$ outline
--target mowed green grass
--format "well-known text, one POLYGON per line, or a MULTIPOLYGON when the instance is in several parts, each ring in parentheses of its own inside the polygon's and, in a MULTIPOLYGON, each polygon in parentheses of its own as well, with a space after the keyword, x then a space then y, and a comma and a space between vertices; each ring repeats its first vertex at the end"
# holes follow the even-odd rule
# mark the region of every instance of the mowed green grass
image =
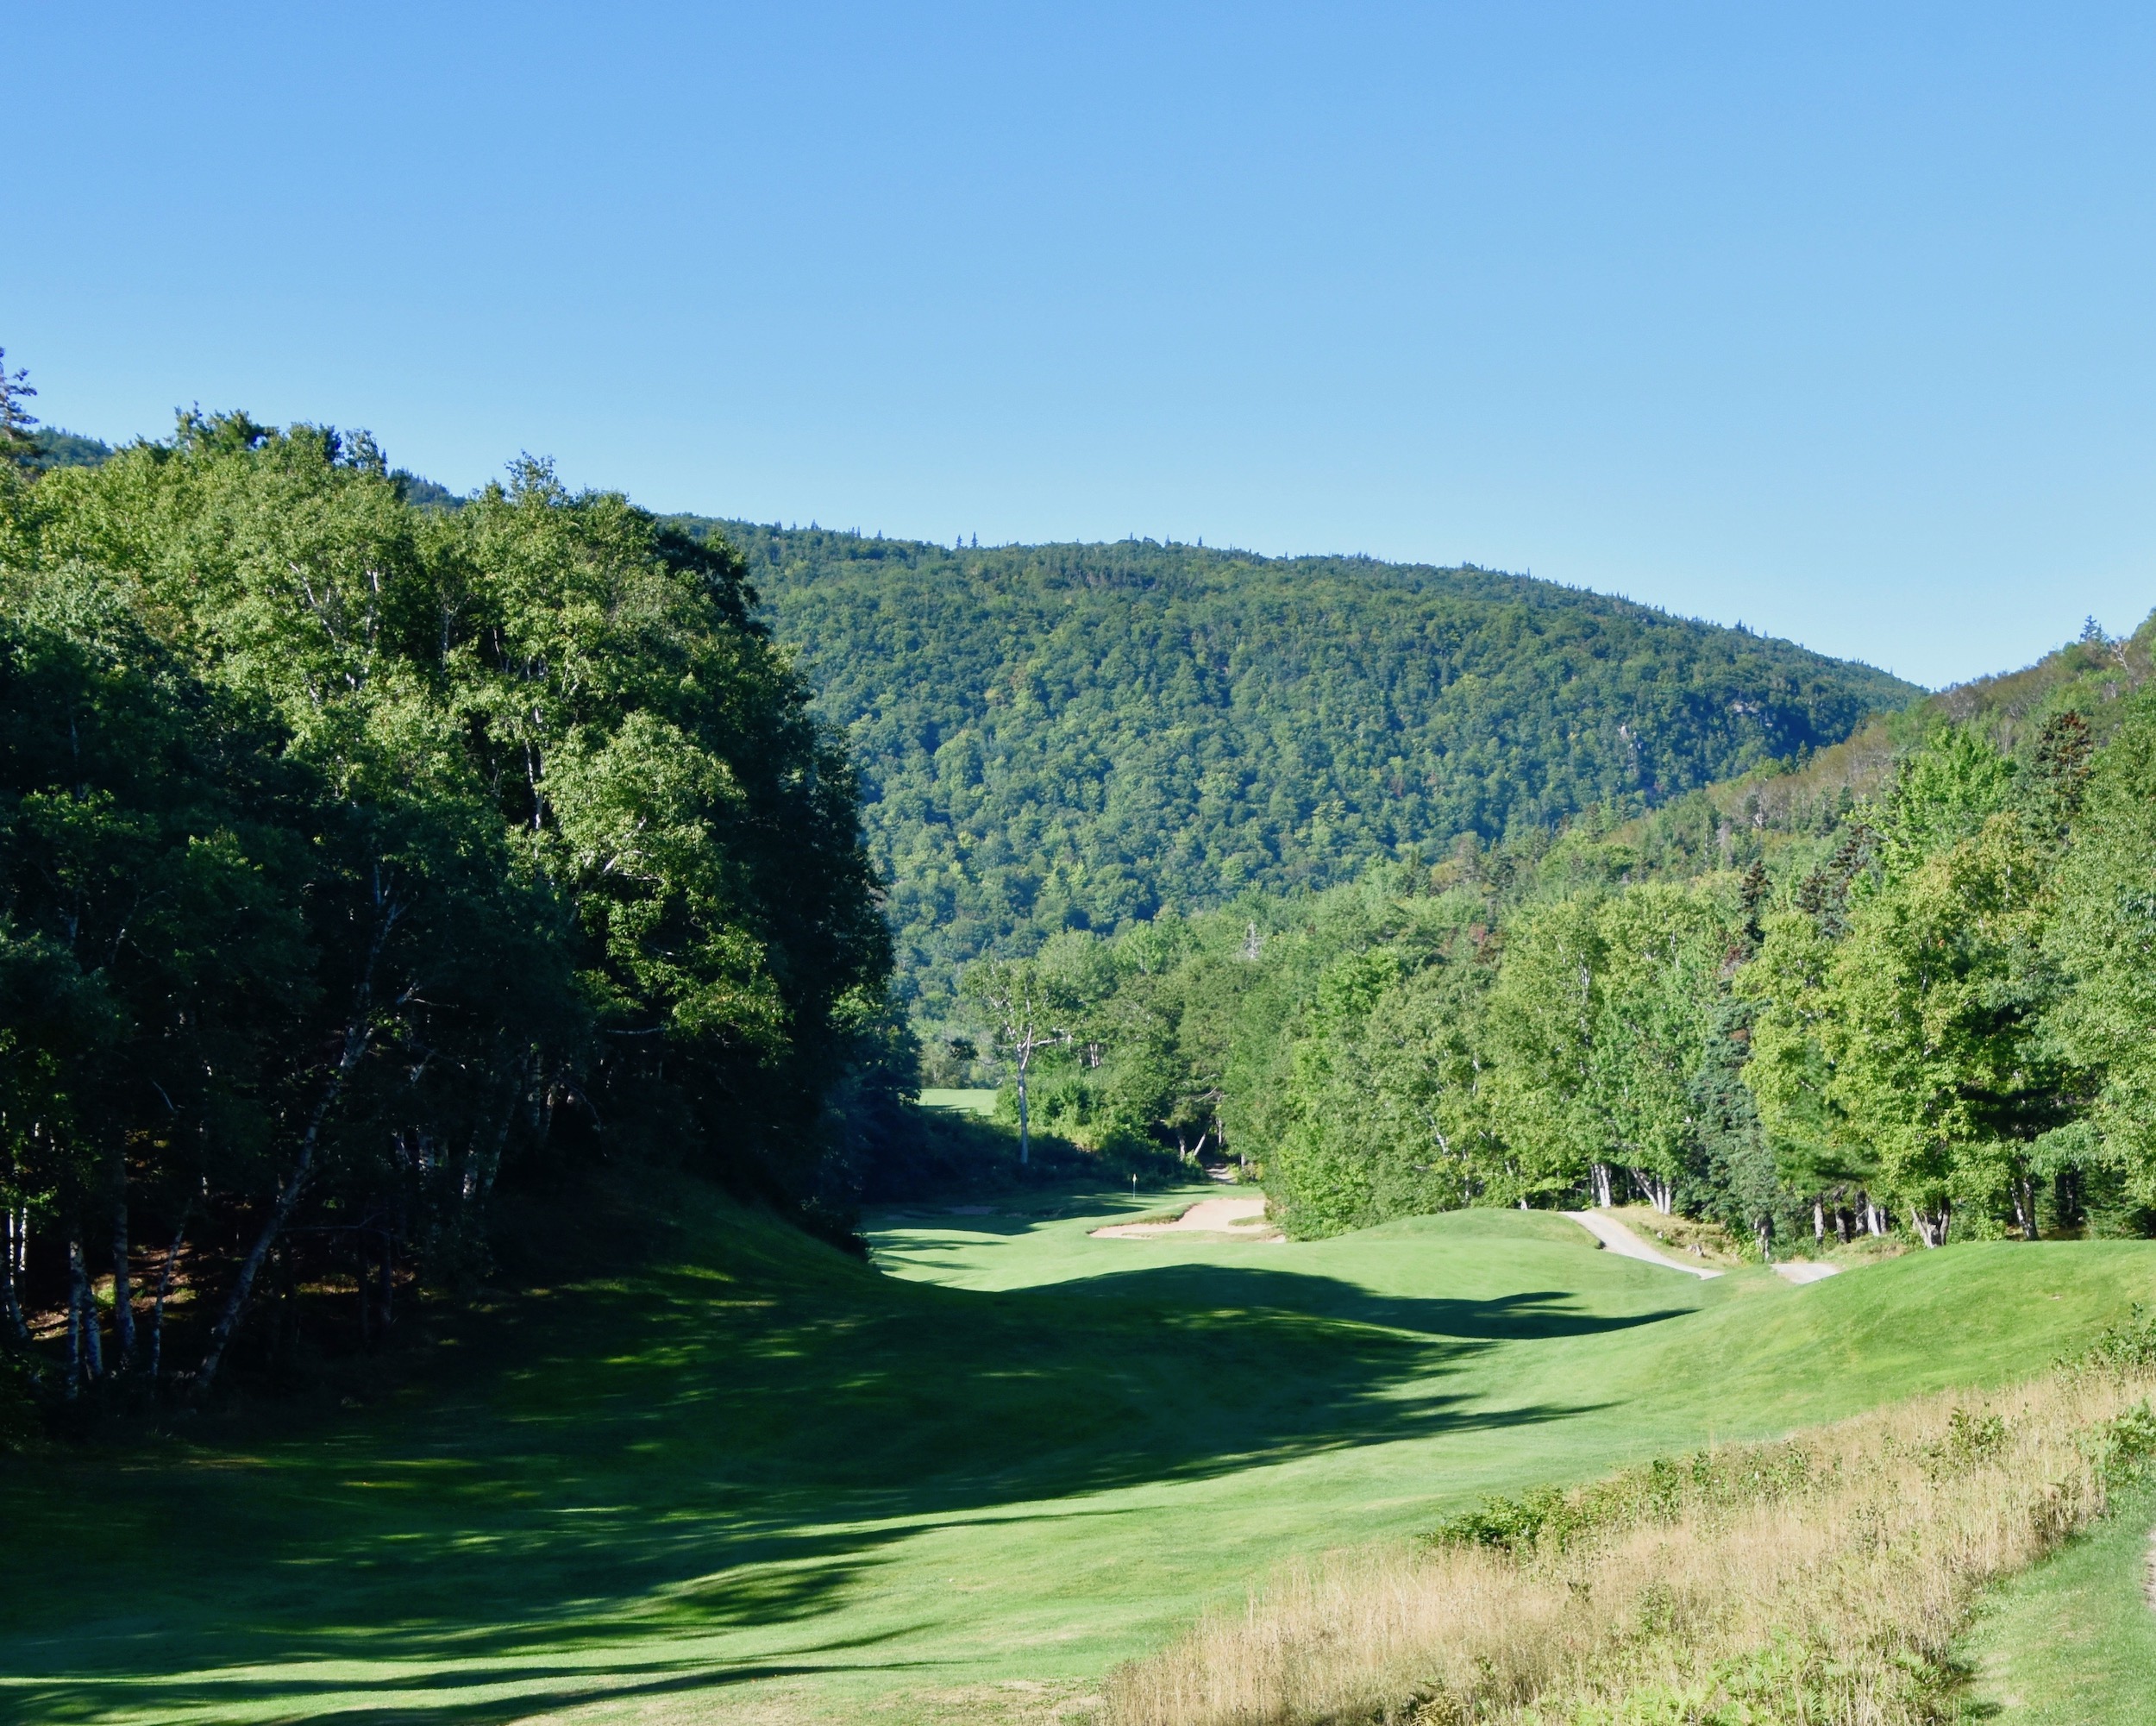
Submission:
POLYGON ((2123 1495, 2109 1521, 2002 1589, 1987 1604, 1968 1638, 1963 1654, 1974 1674, 1971 1714, 2017 1726, 2144 1726, 2156 1717, 2156 1612, 2149 1597, 2152 1528, 2156 1528, 2156 1484, 2123 1495))
POLYGON ((642 1273, 567 1286, 469 1324, 395 1397, 368 1409, 204 1429, 164 1447, 9 1461, 0 1496, 0 1714, 52 1721, 916 1720, 1038 1715, 1294 1554, 1414 1531, 1481 1494, 1597 1473, 1639 1457, 1833 1417, 1909 1392, 2033 1371, 2156 1287, 2156 1246, 2132 1244, 1959 1246, 1794 1289, 1760 1271, 1706 1283, 1603 1252, 1564 1218, 1493 1211, 1414 1220, 1319 1243, 1093 1240, 1090 1227, 1163 1202, 1156 1194, 1014 1200, 989 1215, 925 1212, 875 1218, 874 1268, 711 1199, 682 1206, 675 1248, 642 1273))
POLYGON ((999 1094, 994 1089, 927 1089, 919 1093, 919 1102, 927 1108, 950 1110, 987 1117, 993 1115, 999 1094))

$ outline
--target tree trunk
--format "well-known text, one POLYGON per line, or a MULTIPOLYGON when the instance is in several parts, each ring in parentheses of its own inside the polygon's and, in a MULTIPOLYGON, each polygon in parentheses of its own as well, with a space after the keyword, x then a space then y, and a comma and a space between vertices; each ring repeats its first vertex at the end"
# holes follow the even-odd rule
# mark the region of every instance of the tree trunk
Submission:
POLYGON ((1674 1183, 1653 1172, 1636 1169, 1630 1171, 1636 1185, 1658 1213, 1666 1216, 1672 1214, 1674 1202, 1674 1183))
POLYGON ((1912 1204, 1910 1212, 1913 1223, 1926 1248, 1938 1248, 1946 1244, 1951 1221, 1951 1203, 1942 1201, 1935 1213, 1927 1213, 1912 1204))
POLYGON ((1823 1245, 1826 1232, 1823 1204, 1816 1199, 1813 1204, 1815 1243, 1823 1245))
POLYGON ((246 1310, 262 1264, 290 1218, 310 1176, 323 1124, 371 1040, 373 1029, 369 1016, 373 983, 381 954, 404 907, 385 898, 378 866, 374 895, 381 913, 354 995, 353 1017, 346 1025, 341 1058, 308 1120, 291 1171, 248 1252, 214 1329, 192 1391, 197 1399, 206 1398, 233 1335, 246 1310))
POLYGON ((383 1330, 385 1334, 393 1327, 394 1266, 395 1233, 385 1229, 383 1233, 379 1278, 379 1315, 383 1330))
POLYGON ((161 1353, 162 1329, 166 1301, 172 1282, 178 1256, 183 1246, 190 1214, 185 1210, 166 1256, 154 1305, 149 1368, 153 1385, 159 1382, 161 1373, 161 1353))
POLYGON ((206 1398, 233 1336, 248 1308, 258 1275, 294 1209, 310 1174, 323 1124, 371 1038, 371 1026, 357 1019, 347 1026, 343 1055, 308 1121, 293 1168, 243 1262, 213 1332, 193 1389, 195 1397, 206 1398))
POLYGON ((96 1309, 94 1289, 88 1274, 83 1241, 78 1229, 69 1237, 70 1318, 68 1338, 68 1394, 72 1399, 82 1383, 103 1378, 102 1338, 96 1309))
POLYGON ((1017 1069, 1017 1097, 1020 1133, 1020 1164, 1022 1167, 1028 1165, 1030 1152, 1030 1128, 1028 1107, 1027 1060, 1022 1056, 1017 1069))
POLYGON ((3 1289, 5 1310, 9 1327, 16 1340, 28 1345, 31 1336, 20 1301, 20 1278, 26 1265, 28 1211, 9 1203, 5 1206, 4 1261, 0 1263, 0 1289, 3 1289))
POLYGON ((363 1351, 372 1345, 372 1314, 373 1296, 370 1285, 373 1270, 366 1233, 363 1228, 354 1236, 355 1268, 354 1279, 360 1336, 363 1351))
POLYGON ((1607 1164, 1597 1161, 1590 1165, 1591 1182, 1596 1206, 1606 1208, 1612 1206, 1612 1171, 1607 1164))
POLYGON ((460 1197, 465 1208, 484 1208, 501 1164, 519 1100, 538 1087, 541 1065, 539 1051, 532 1050, 523 1082, 511 1089, 490 1147, 482 1153, 475 1134, 460 1197))
POLYGON ((78 1396, 81 1387, 84 1361, 81 1251, 78 1241, 72 1233, 68 1240, 69 1274, 65 1340, 65 1396, 72 1402, 78 1396))
POLYGON ((2059 1226, 2063 1228, 2078 1227, 2083 1221, 2079 1202, 2078 1171, 2069 1166, 2059 1170, 2054 1178, 2054 1202, 2059 1226))
POLYGON ((115 1320, 115 1371, 123 1372, 133 1366, 136 1353, 137 1340, 132 1306, 133 1295, 129 1263, 130 1247, 124 1153, 116 1153, 114 1159, 114 1202, 112 1244, 115 1320))

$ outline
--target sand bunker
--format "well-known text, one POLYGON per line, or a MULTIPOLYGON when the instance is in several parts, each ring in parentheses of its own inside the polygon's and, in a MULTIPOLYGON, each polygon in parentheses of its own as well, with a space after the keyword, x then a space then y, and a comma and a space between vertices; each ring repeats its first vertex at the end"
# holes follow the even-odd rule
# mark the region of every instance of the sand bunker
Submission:
POLYGON ((1121 1239, 1144 1239, 1178 1233, 1226 1234, 1237 1239, 1276 1243, 1285 1238, 1263 1222, 1266 1201, 1259 1197, 1206 1199, 1193 1205, 1174 1221, 1113 1225, 1091 1231, 1093 1236, 1121 1239))

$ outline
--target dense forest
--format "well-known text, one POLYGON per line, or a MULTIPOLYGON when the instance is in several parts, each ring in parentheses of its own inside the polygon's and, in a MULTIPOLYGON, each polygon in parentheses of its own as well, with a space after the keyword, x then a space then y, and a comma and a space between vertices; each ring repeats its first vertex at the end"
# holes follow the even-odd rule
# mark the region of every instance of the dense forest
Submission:
POLYGON ((1278 559, 1152 542, 962 549, 846 533, 677 518, 689 533, 720 537, 741 553, 780 640, 798 649, 824 714, 847 729, 863 778, 868 843, 887 880, 901 989, 925 1024, 945 1018, 956 965, 982 953, 1023 954, 1066 927, 1107 932, 1166 909, 1201 910, 1248 890, 1320 889, 1353 878, 1369 863, 1472 832, 1486 841, 1550 827, 1592 807, 1635 813, 1745 769, 1830 746, 1918 693, 1885 674, 1744 631, 1683 620, 1633 603, 1477 568, 1439 569, 1354 558, 1278 559))
POLYGON ((669 529, 613 494, 569 494, 536 462, 449 512, 417 508, 368 437, 303 425, 274 431, 239 415, 183 416, 174 436, 97 457, 30 430, 19 373, 7 385, 0 501, 0 1331, 27 1349, 34 1313, 64 1317, 27 1359, 54 1394, 176 1379, 205 1393, 229 1359, 254 1370, 290 1346, 293 1290, 330 1290, 348 1329, 379 1334, 415 1280, 443 1286, 484 1268, 496 1195, 629 1154, 665 1155, 843 1239, 849 1197, 827 1193, 830 1098, 881 1026, 890 953, 845 751, 756 618, 739 558, 669 529))
POLYGON ((1465 1205, 1645 1202, 1720 1221, 1762 1254, 1859 1233, 1940 1245, 1951 1237, 2156 1229, 2156 938, 2146 882, 2156 841, 2156 700, 2147 626, 2131 641, 2090 634, 2028 673, 1949 693, 1796 772, 1752 775, 1626 823, 1600 811, 1554 838, 1526 832, 1489 848, 1468 836, 1435 862, 1392 862, 1325 894, 1263 896, 1189 919, 1165 915, 1108 939, 1066 930, 1031 960, 976 963, 966 986, 1012 1095, 1035 1123, 1099 1144, 1128 1138, 1257 1163, 1284 1220, 1309 1234, 1465 1205))

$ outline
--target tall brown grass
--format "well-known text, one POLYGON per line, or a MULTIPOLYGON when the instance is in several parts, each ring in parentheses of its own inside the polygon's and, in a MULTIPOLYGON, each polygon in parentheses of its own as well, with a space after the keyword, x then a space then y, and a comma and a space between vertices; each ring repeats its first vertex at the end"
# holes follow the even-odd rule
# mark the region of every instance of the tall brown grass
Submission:
POLYGON ((1250 1597, 1244 1610, 1215 1613, 1158 1656, 1119 1670, 1109 1682, 1107 1717, 1118 1726, 1314 1726, 1317 1722, 1566 1723, 1568 1726, 1734 1726, 1734 1722, 1875 1726, 1953 1719, 1952 1645, 1979 1589, 2028 1565, 2103 1514, 2109 1488, 2156 1451, 2155 1376, 2138 1366, 2103 1371, 2062 1370, 2009 1390, 1925 1398, 1770 1444, 1728 1447, 1462 1519, 1431 1545, 1348 1553, 1282 1573, 1250 1597))

